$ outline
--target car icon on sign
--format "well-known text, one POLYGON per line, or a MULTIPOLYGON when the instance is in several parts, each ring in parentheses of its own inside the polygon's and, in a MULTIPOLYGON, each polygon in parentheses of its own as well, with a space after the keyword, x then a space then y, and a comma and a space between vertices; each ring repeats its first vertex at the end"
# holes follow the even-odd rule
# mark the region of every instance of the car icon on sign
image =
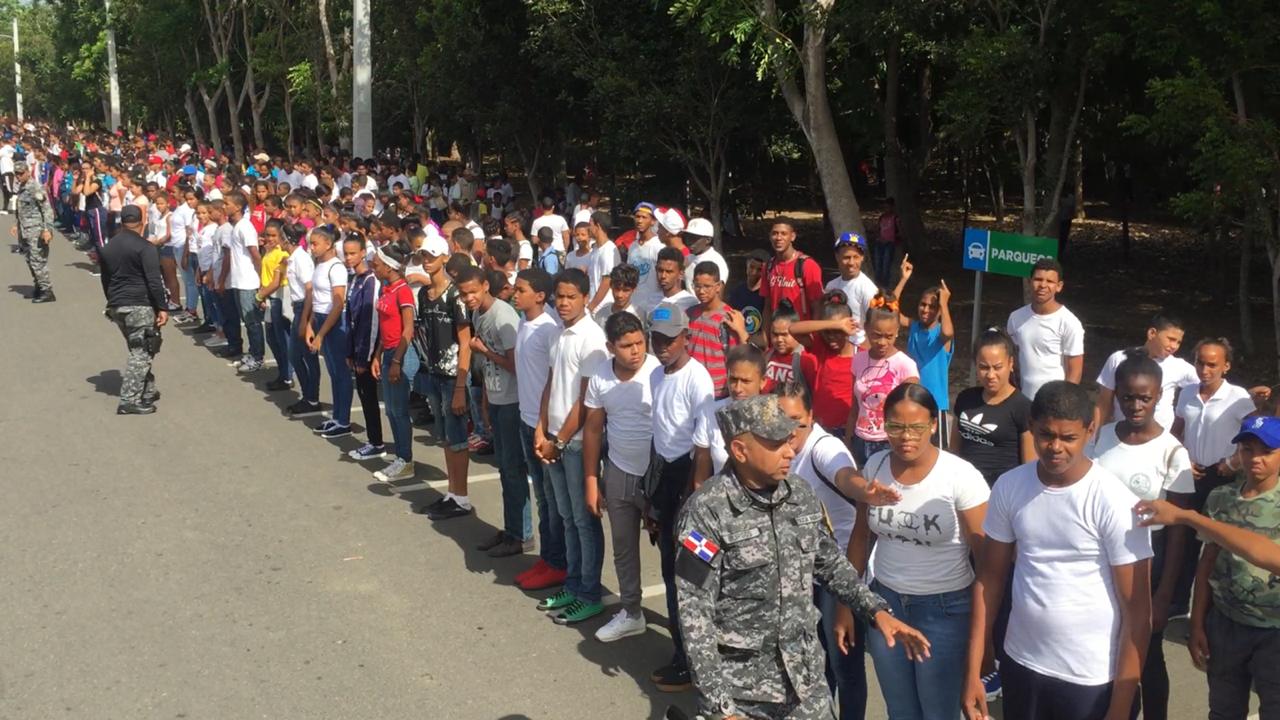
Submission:
POLYGON ((977 242, 969 244, 968 251, 968 255, 969 259, 981 261, 985 260, 986 248, 984 244, 977 242))

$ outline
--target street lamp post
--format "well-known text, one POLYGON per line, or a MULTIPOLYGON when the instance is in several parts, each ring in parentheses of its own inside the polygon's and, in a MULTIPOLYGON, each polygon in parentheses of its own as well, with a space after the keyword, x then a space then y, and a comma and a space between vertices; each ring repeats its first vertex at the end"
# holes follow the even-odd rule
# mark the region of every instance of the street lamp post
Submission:
MULTIPOLYGON (((104 0, 107 20, 106 31, 106 38, 109 80, 109 115, 110 131, 115 132, 120 126, 120 105, 116 47, 115 37, 111 15, 111 0, 104 0)), ((16 46, 16 24, 15 26, 15 48, 16 46)), ((19 100, 19 109, 21 104, 19 100)))
POLYGON ((22 123, 24 119, 23 102, 21 84, 21 69, 19 59, 19 36, 18 19, 16 15, 12 18, 12 39, 14 62, 15 92, 16 96, 16 112, 18 121, 22 123))
POLYGON ((372 138, 371 75, 370 0, 353 0, 353 103, 352 126, 352 152, 355 157, 368 158, 373 155, 372 138))

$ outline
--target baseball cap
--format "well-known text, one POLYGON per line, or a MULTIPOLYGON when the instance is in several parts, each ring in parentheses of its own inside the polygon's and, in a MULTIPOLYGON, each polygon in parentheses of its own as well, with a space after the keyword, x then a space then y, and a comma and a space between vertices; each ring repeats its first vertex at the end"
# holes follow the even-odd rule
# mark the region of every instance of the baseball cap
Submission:
POLYGON ((681 234, 685 229, 685 222, 683 216, 675 208, 671 208, 663 210, 659 210, 656 216, 659 223, 669 234, 681 234))
POLYGON ((435 227, 429 225, 424 231, 425 237, 420 249, 424 254, 434 257, 439 257, 446 256, 450 254, 448 243, 435 227))
POLYGON ((685 230, 686 234, 706 237, 710 237, 714 236, 714 229, 710 221, 704 218, 694 218, 689 221, 685 230))
POLYGON ((259 162, 270 162, 270 156, 265 153, 258 153, 253 156, 253 159, 259 162))
POLYGON ((847 232, 840 235, 836 240, 834 246, 837 249, 847 245, 851 245, 860 249, 865 255, 867 244, 865 238, 860 234, 851 232, 847 232))
POLYGON ((652 215, 656 215, 656 208, 651 202, 642 201, 635 205, 632 211, 632 215, 642 210, 646 210, 652 215))
POLYGON ((1241 426, 1240 432, 1232 439, 1232 443, 1240 443, 1245 439, 1251 437, 1255 438, 1272 450, 1280 448, 1280 418, 1267 416, 1245 418, 1241 426))
POLYGON ((687 315, 676 303, 662 302, 650 313, 650 333, 657 333, 670 338, 676 337, 683 331, 688 329, 687 315))
POLYGON ((142 213, 141 208, 135 205, 127 205, 120 211, 120 223, 137 223, 142 221, 142 213))
POLYGON ((182 155, 191 151, 191 145, 184 142, 179 148, 178 152, 182 155))
POLYGON ((747 433, 751 433, 761 438, 777 442, 787 440, 796 429, 798 423, 782 411, 776 395, 767 394, 755 396, 732 402, 716 411, 716 418, 724 438, 730 439, 747 433))
POLYGON ((188 164, 182 167, 182 175, 193 175, 197 174, 197 168, 193 165, 188 164))
POLYGON ((163 164, 165 159, 158 155, 151 155, 148 159, 148 165, 154 165, 163 164))

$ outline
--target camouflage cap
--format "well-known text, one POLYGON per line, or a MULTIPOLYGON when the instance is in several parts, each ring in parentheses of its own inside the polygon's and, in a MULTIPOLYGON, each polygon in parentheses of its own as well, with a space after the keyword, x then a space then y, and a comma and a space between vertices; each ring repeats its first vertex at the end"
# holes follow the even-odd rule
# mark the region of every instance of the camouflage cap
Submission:
POLYGON ((783 412, 778 402, 777 395, 758 395, 730 403, 716 412, 717 421, 724 437, 730 439, 746 433, 750 433, 767 440, 778 441, 786 440, 795 430, 798 423, 783 412))

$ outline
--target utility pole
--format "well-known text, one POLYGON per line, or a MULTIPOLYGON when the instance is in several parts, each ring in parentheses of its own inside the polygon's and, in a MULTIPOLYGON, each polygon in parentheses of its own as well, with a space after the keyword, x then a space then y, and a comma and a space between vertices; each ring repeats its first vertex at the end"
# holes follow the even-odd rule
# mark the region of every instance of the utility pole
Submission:
POLYGON ((352 60, 353 76, 352 151, 353 156, 367 159, 372 156, 371 57, 370 0, 353 0, 353 56, 352 60))
POLYGON ((19 31, 17 14, 12 19, 12 38, 14 61, 14 70, 16 101, 16 112, 18 121, 23 122, 24 116, 21 83, 21 71, 19 59, 19 31))
MULTIPOLYGON (((111 13, 111 0, 104 0, 107 19, 106 34, 106 39, 108 59, 109 87, 109 117, 110 131, 114 133, 121 123, 120 110, 119 83, 117 69, 116 45, 111 13)), ((16 37, 16 24, 15 26, 15 39, 16 37)))

